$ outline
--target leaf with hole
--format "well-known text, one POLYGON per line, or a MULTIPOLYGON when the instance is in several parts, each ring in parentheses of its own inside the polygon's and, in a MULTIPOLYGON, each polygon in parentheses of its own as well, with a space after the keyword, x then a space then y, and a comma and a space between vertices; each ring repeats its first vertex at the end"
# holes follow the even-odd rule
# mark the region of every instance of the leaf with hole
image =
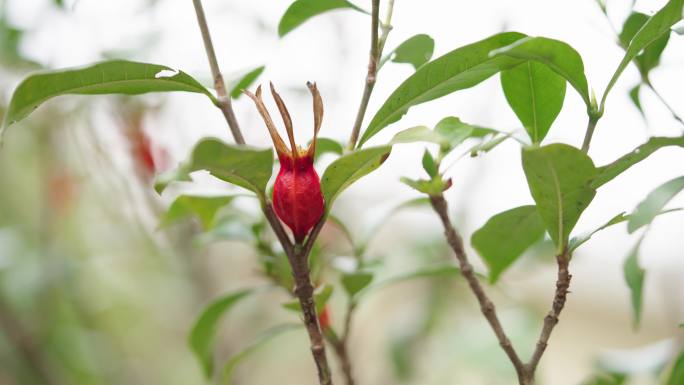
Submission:
POLYGON ((423 34, 419 34, 411 37, 403 42, 392 51, 388 56, 395 63, 407 63, 412 65, 416 70, 431 59, 434 49, 434 40, 429 35, 423 34))
POLYGON ((544 222, 551 238, 557 247, 557 252, 561 252, 567 244, 569 235, 582 213, 590 203, 595 195, 596 190, 590 185, 597 171, 591 159, 585 153, 571 146, 563 144, 552 144, 543 147, 523 149, 522 154, 523 167, 531 194, 535 201, 540 215, 544 222))
POLYGON ((243 146, 228 144, 214 138, 206 138, 199 142, 194 149, 192 154, 191 171, 206 170, 212 175, 220 179, 255 192, 262 199, 265 195, 266 186, 272 174, 273 164, 273 154, 271 149, 259 149, 243 146))
POLYGON ((329 211, 334 201, 341 192, 362 177, 372 172, 382 165, 389 155, 391 151, 392 146, 382 146, 353 151, 337 159, 327 167, 321 179, 321 188, 326 204, 326 211, 329 211))
POLYGON ((44 102, 57 96, 69 94, 87 95, 106 94, 121 94, 134 95, 152 92, 159 92, 182 91, 204 94, 216 103, 214 96, 197 81, 182 71, 175 71, 168 67, 160 65, 119 60, 114 60, 94 64, 87 67, 40 72, 28 76, 19 85, 13 93, 3 124, 2 129, 25 118, 44 102))
POLYGON ((488 53, 498 48, 508 46, 526 35, 514 32, 507 32, 498 34, 452 51, 423 65, 394 91, 375 114, 359 141, 360 146, 390 124, 399 120, 412 107, 441 97, 459 90, 470 88, 482 82, 503 69, 519 64, 519 60, 506 57, 490 57, 488 53))
POLYGON ((260 335, 246 347, 241 350, 230 357, 223 367, 222 374, 222 385, 229 385, 233 383, 232 378, 235 371, 239 364, 250 355, 267 343, 276 337, 290 331, 302 329, 303 325, 301 324, 282 324, 270 328, 260 335))
POLYGON ((499 276, 511 265, 531 246, 543 238, 546 228, 534 204, 514 208, 495 215, 488 220, 481 228, 474 232, 471 238, 471 243, 473 247, 483 258, 489 269, 489 279, 490 283, 496 282, 499 276))
POLYGON ((665 205, 684 189, 684 176, 673 179, 661 185, 654 190, 637 206, 635 210, 630 216, 628 223, 628 232, 632 233, 642 227, 651 223, 655 217, 661 213, 665 205))
POLYGON ((636 33, 630 42, 626 49, 625 55, 615 71, 604 91, 600 106, 600 111, 604 110, 606 99, 609 93, 628 64, 643 50, 651 44, 655 42, 665 34, 669 34, 672 26, 682 19, 684 7, 684 0, 669 0, 667 4, 652 16, 643 25, 636 33))
POLYGON ((344 0, 296 0, 289 6, 284 14, 281 18, 278 27, 278 34, 281 38, 308 20, 318 15, 331 11, 341 9, 348 9, 360 11, 365 13, 365 11, 348 1, 344 0))
POLYGON ((508 103, 524 126, 533 143, 539 143, 543 140, 562 108, 566 89, 566 80, 545 65, 534 61, 528 61, 513 68, 501 72, 501 85, 508 103))
POLYGON ((212 351, 214 343, 214 339, 218 326, 218 321, 238 303, 249 295, 254 293, 255 289, 244 289, 229 294, 211 302, 200 314, 194 324, 189 337, 189 341, 191 348, 198 358, 202 366, 204 375, 208 378, 212 375, 213 371, 214 360, 212 351))
POLYGON ((566 43, 561 41, 543 37, 529 37, 524 39, 521 39, 506 47, 494 50, 491 54, 493 57, 506 56, 523 60, 529 60, 543 64, 569 82, 576 90, 582 98, 586 105, 588 111, 591 110, 591 103, 586 76, 584 70, 584 65, 581 57, 577 51, 566 43))

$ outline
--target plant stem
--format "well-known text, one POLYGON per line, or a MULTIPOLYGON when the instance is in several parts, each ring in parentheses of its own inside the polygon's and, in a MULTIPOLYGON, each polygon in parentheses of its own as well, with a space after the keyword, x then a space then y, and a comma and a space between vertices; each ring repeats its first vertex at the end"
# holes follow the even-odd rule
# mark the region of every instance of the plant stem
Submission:
MULTIPOLYGON (((310 277, 308 258, 314 243, 328 216, 323 216, 312 230, 304 245, 294 245, 277 217, 271 204, 265 196, 259 196, 262 202, 262 211, 283 248, 291 265, 295 285, 294 294, 299 300, 305 325, 310 339, 312 353, 317 368, 320 385, 332 385, 331 374, 327 360, 323 336, 318 320, 313 294, 314 290, 310 277)), ((230 98, 227 94, 224 82, 218 64, 203 8, 200 0, 193 0, 194 6, 214 81, 218 101, 217 105, 223 113, 236 143, 240 145, 246 145, 233 110, 230 98)))
POLYGON ((385 21, 382 26, 382 35, 378 37, 379 21, 379 0, 372 0, 371 23, 371 45, 367 76, 366 76, 362 98, 357 113, 351 135, 349 140, 348 149, 353 150, 356 146, 371 95, 377 78, 378 66, 387 37, 391 28, 391 21, 393 10, 394 0, 388 0, 388 7, 385 21))
POLYGON ((653 86, 650 81, 646 76, 644 79, 644 83, 658 98, 661 102, 670 112, 675 120, 677 120, 680 124, 684 125, 684 121, 671 106, 653 86))
POLYGON ((222 112, 226 120, 236 143, 241 145, 245 144, 240 128, 232 107, 232 103, 230 98, 227 94, 223 78, 219 68, 204 11, 202 5, 201 0, 193 0, 193 4, 196 12, 197 18, 209 63, 214 81, 214 85, 217 95, 217 101, 216 105, 222 112))
POLYGON ((558 268, 556 287, 551 309, 544 319, 544 324, 537 343, 536 348, 527 366, 529 372, 533 378, 537 366, 548 344, 548 341, 554 328, 559 321, 559 316, 564 307, 567 298, 568 290, 572 276, 569 272, 569 262, 571 256, 566 247, 562 253, 556 256, 558 268))
POLYGON ((590 115, 582 146, 582 150, 585 154, 586 153, 588 152, 594 131, 595 128, 599 118, 590 115))
POLYGON ((502 348, 515 368, 520 384, 529 384, 528 374, 525 364, 522 362, 507 336, 498 318, 495 307, 485 292, 482 286, 477 278, 465 252, 462 239, 451 223, 448 213, 448 205, 442 194, 438 195, 430 196, 430 200, 433 208, 440 218, 443 225, 446 238, 448 243, 454 252, 460 268, 460 272, 467 281, 472 291, 475 295, 480 305, 481 311, 487 320, 495 334, 502 348))

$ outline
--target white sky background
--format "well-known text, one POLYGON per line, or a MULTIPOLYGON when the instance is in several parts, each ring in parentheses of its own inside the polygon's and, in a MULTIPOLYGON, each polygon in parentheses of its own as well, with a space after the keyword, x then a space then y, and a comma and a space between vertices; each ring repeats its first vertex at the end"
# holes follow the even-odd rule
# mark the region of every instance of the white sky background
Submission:
MULTIPOLYGON (((312 134, 311 102, 304 83, 308 80, 317 81, 327 110, 321 135, 347 140, 360 98, 368 59, 369 39, 369 17, 353 11, 337 11, 311 20, 282 39, 277 39, 277 22, 291 1, 205 0, 204 4, 222 71, 226 75, 263 64, 268 66, 260 82, 273 81, 291 110, 299 143, 306 143, 312 134)), ((11 22, 31 31, 22 48, 26 54, 51 67, 77 66, 100 60, 102 50, 122 51, 145 47, 146 40, 156 42, 126 58, 177 67, 205 82, 210 76, 191 1, 161 0, 149 10, 138 0, 66 0, 72 11, 64 12, 48 6, 48 0, 10 0, 7 5, 11 22)), ((386 46, 388 51, 413 34, 426 33, 436 39, 435 57, 505 29, 564 40, 582 55, 589 84, 599 96, 623 56, 610 27, 593 0, 496 0, 460 1, 396 0, 392 31, 386 46)), ((579 317, 586 311, 614 313, 624 331, 622 347, 636 346, 672 332, 673 322, 683 322, 684 272, 684 214, 659 217, 643 245, 642 263, 647 269, 644 327, 647 337, 630 336, 628 292, 622 278, 622 261, 637 238, 626 234, 625 226, 616 226, 597 235, 579 251, 571 266, 574 274, 570 309, 579 317)), ((511 140, 483 158, 465 158, 449 171, 455 186, 447 194, 452 207, 467 208, 467 218, 457 223, 467 237, 495 213, 532 202, 521 167, 518 145, 511 140)), ((597 127, 590 154, 598 166, 625 154, 652 135, 676 136, 682 130, 648 89, 641 94, 648 121, 648 126, 628 99, 627 92, 639 80, 636 68, 630 65, 611 93, 604 116, 597 127)), ((456 116, 467 122, 509 131, 521 126, 504 100, 497 75, 478 86, 411 109, 407 116, 372 139, 368 145, 386 143, 398 130, 421 124, 432 126, 445 116, 456 116)), ((656 186, 684 173, 684 150, 665 148, 601 189, 574 232, 591 230, 623 210, 628 212, 656 186)), ((369 206, 383 207, 418 195, 397 181, 400 176, 421 176, 421 145, 399 145, 380 170, 348 190, 338 203, 339 214, 359 226, 360 213, 376 214, 369 206)), ((171 149, 176 160, 181 160, 199 138, 208 135, 230 139, 223 117, 202 95, 171 94, 163 113, 147 127, 152 136, 171 149)), ((652 83, 680 114, 684 115, 684 37, 673 34, 660 66, 652 74, 652 83)), ((580 147, 586 125, 585 106, 573 88, 568 86, 564 107, 544 143, 562 142, 580 147)), ((381 72, 365 119, 366 124, 393 89, 413 71, 412 66, 387 63, 381 72)), ((241 97, 234 105, 248 143, 269 147, 269 137, 250 100, 241 97)), ((382 239, 392 241, 392 233, 423 235, 439 232, 435 219, 426 214, 401 221, 382 239)), ((613 24, 618 31, 629 10, 630 0, 608 1, 613 24)), ((503 278, 504 283, 526 282, 531 297, 542 288, 515 269, 503 278)), ((635 8, 649 15, 666 1, 637 1, 635 8)), ((672 207, 684 207, 684 195, 672 202, 672 207)), ((370 1, 360 0, 356 4, 370 9, 370 1)), ((540 285, 549 286, 550 270, 540 285)), ((546 295, 538 300, 547 303, 546 295)))

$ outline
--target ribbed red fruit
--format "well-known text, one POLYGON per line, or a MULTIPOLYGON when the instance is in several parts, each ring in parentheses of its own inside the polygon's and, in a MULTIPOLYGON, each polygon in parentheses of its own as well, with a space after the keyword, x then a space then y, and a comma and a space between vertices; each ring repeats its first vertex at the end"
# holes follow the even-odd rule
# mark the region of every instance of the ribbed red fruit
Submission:
POLYGON ((265 122, 277 152, 280 163, 280 170, 275 181, 273 193, 273 205, 277 216, 292 230, 296 243, 301 243, 324 213, 324 201, 321 191, 319 177, 314 168, 313 161, 317 136, 321 125, 323 114, 322 100, 315 84, 306 83, 313 95, 314 117, 314 137, 307 149, 303 149, 295 144, 292 123, 288 110, 271 83, 271 91, 281 114, 287 132, 290 145, 289 150, 278 133, 268 111, 263 102, 261 95, 261 87, 257 88, 256 94, 245 92, 256 103, 257 107, 265 122))

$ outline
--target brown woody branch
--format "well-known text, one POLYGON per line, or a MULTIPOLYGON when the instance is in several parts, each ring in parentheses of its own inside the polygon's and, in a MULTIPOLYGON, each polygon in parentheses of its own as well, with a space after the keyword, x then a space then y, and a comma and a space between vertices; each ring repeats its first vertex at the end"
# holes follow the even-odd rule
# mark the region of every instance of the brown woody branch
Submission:
POLYGON ((201 0, 193 0, 193 4, 196 12, 198 24, 200 28, 207 56, 211 70, 214 82, 214 86, 217 94, 217 100, 216 105, 222 112, 226 120, 236 143, 241 145, 245 144, 239 125, 233 110, 231 100, 226 90, 224 80, 219 68, 216 56, 201 0))
POLYGON ((485 292, 476 276, 465 252, 462 239, 451 223, 448 213, 448 206, 442 194, 430 196, 432 206, 440 218, 443 225, 447 241, 455 253, 461 272, 475 295, 481 307, 481 311, 489 323, 497 338, 502 348, 515 368, 520 385, 534 385, 535 372, 539 362, 547 346, 551 333, 559 320, 559 316, 565 305, 571 278, 569 271, 570 252, 565 248, 563 252, 556 257, 558 266, 558 275, 552 307, 544 320, 544 324, 534 352, 528 363, 523 363, 506 334, 498 318, 494 305, 485 292))

